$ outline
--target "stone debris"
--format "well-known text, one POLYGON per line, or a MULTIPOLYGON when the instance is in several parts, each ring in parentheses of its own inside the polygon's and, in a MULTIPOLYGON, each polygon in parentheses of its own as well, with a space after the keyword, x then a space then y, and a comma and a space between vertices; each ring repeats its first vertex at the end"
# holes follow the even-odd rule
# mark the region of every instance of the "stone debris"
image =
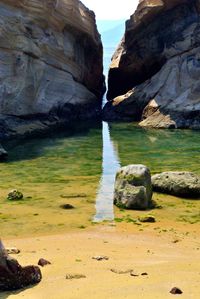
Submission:
POLYGON ((176 287, 172 288, 172 290, 170 292, 170 293, 175 295, 184 293, 182 291, 182 290, 176 287))
POLYGON ((86 278, 86 276, 82 274, 67 274, 66 277, 66 279, 71 280, 75 279, 79 279, 86 278))
POLYGON ((107 260, 109 260, 109 257, 105 256, 95 256, 91 258, 94 259, 98 261, 107 260))
POLYGON ((12 247, 14 248, 6 248, 7 254, 19 254, 21 252, 20 249, 16 248, 12 247))
POLYGON ((133 273, 133 269, 122 270, 114 269, 113 268, 109 270, 112 272, 118 274, 129 274, 133 273))
POLYGON ((50 264, 52 263, 47 260, 43 258, 42 258, 38 261, 38 265, 42 267, 49 265, 52 265, 50 264))

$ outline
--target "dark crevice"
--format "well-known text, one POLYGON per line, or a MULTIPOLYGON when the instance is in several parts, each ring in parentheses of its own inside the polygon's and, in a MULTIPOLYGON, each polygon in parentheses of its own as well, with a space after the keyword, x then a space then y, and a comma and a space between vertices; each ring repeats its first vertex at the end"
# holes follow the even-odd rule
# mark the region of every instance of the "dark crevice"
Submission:
MULTIPOLYGON (((180 5, 170 10, 163 12, 148 24, 144 24, 140 26, 140 30, 127 30, 125 36, 124 54, 122 55, 119 63, 119 67, 115 68, 111 68, 108 78, 108 92, 107 96, 108 100, 111 100, 117 96, 124 94, 136 86, 143 83, 157 74, 166 62, 168 60, 174 57, 184 54, 184 50, 168 58, 165 49, 172 48, 175 43, 183 41, 183 31, 191 25, 199 22, 199 18, 194 2, 180 5)), ((195 41, 198 37, 194 35, 194 40, 191 48, 197 47, 199 43, 195 41)))

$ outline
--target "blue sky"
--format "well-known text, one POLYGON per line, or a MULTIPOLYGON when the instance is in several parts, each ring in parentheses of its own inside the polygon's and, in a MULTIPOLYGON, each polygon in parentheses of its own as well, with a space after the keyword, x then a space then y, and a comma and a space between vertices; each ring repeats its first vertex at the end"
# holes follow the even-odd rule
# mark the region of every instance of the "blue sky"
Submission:
POLYGON ((140 0, 124 0, 120 1, 114 0, 82 0, 82 1, 87 7, 95 12, 97 19, 103 20, 104 19, 108 20, 117 19, 128 19, 133 12, 136 8, 139 1, 140 0))

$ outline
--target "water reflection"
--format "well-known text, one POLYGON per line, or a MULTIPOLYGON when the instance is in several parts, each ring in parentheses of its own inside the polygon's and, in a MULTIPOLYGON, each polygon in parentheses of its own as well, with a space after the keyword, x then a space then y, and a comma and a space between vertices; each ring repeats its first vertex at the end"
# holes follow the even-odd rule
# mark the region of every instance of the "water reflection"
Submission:
POLYGON ((116 171, 120 168, 120 163, 117 151, 113 142, 111 139, 110 134, 109 126, 107 122, 103 122, 102 136, 103 140, 103 151, 102 170, 102 174, 100 182, 100 186, 97 194, 96 203, 96 214, 94 218, 94 221, 98 222, 106 220, 114 220, 113 201, 113 189, 115 178, 116 171))

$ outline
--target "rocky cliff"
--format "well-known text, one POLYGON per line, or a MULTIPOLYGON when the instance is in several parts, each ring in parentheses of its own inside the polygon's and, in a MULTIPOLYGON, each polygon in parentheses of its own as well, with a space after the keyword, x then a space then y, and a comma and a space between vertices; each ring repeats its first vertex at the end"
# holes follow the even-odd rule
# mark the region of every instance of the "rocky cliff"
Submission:
POLYGON ((79 0, 0 0, 0 138, 11 135, 31 133, 48 127, 57 123, 61 123, 72 119, 89 118, 96 116, 101 106, 101 98, 103 86, 102 46, 100 36, 97 30, 94 13, 88 9, 79 0))
POLYGON ((126 23, 126 32, 120 44, 113 57, 109 73, 109 84, 108 97, 109 101, 104 110, 104 118, 109 119, 120 119, 142 121, 140 125, 145 126, 167 128, 193 128, 200 129, 200 0, 141 0, 136 11, 126 23))

